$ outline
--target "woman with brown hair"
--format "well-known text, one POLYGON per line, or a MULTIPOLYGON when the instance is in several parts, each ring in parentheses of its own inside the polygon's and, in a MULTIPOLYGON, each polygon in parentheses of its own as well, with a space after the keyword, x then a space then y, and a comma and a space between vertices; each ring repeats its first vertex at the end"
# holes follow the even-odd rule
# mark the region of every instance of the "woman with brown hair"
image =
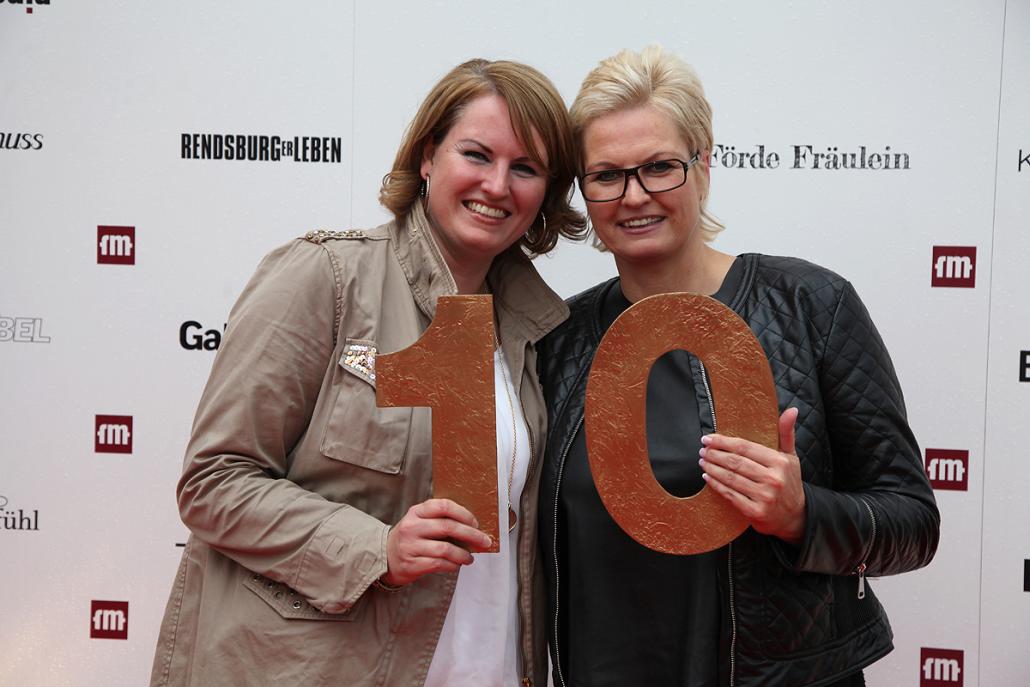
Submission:
POLYGON ((316 231, 267 255, 234 307, 196 417, 177 494, 181 516, 192 532, 165 613, 152 675, 152 685, 475 685, 547 684, 540 600, 531 593, 536 544, 537 453, 547 419, 536 371, 535 343, 568 315, 565 305, 539 278, 528 257, 551 250, 560 235, 580 235, 585 220, 567 204, 574 173, 571 133, 564 104, 550 81, 522 63, 473 60, 456 67, 431 90, 408 130, 380 196, 395 220, 370 230, 316 231), (492 292, 499 346, 495 355, 500 553, 473 555, 491 543, 469 511, 454 501, 430 498, 432 462, 429 409, 376 407, 375 356, 411 346, 432 321, 439 295, 492 292))

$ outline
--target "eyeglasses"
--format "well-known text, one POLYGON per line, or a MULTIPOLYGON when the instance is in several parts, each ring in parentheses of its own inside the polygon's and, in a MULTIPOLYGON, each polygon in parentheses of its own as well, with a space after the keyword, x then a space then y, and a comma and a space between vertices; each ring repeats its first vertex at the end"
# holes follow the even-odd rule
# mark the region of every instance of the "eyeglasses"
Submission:
POLYGON ((687 161, 676 159, 657 160, 630 168, 603 170, 582 175, 578 180, 584 200, 591 202, 607 202, 620 199, 625 195, 630 177, 635 177, 644 191, 653 194, 672 190, 685 184, 689 168, 699 161, 699 153, 695 153, 691 159, 687 161))

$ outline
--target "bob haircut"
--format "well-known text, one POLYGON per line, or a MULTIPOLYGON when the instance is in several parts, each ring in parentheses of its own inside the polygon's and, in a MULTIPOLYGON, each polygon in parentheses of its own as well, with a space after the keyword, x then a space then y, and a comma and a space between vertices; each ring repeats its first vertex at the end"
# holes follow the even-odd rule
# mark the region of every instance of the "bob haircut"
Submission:
MULTIPOLYGON (((580 170, 584 164, 582 143, 585 130, 598 118, 621 110, 650 105, 669 117, 692 152, 709 153, 713 148, 712 111, 697 73, 680 58, 655 44, 637 52, 625 50, 602 61, 585 78, 570 111, 575 139, 581 155, 577 159, 580 170)), ((701 182, 701 230, 704 240, 711 241, 725 226, 707 211, 708 184, 706 180, 701 182)))
POLYGON ((383 180, 378 200, 400 221, 404 220, 419 197, 423 181, 420 171, 425 146, 430 140, 438 145, 461 116, 467 103, 483 95, 496 94, 507 103, 514 131, 534 161, 547 171, 548 183, 541 210, 547 221, 537 218, 518 244, 529 255, 543 254, 554 248, 560 235, 573 239, 583 238, 587 220, 570 205, 572 185, 576 175, 575 145, 569 117, 563 100, 550 80, 534 68, 515 62, 472 59, 456 67, 438 82, 424 100, 404 136, 390 172, 383 180), (537 150, 533 143, 533 130, 539 135, 545 151, 537 150), (544 151, 549 164, 544 164, 544 151))

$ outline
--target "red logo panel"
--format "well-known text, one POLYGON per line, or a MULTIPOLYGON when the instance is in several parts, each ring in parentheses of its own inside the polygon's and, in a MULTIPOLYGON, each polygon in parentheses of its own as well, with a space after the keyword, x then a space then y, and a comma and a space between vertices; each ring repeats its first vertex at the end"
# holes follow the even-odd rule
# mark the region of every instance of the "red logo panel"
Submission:
POLYGON ((128 639, 128 620, 129 606, 128 602, 115 601, 93 600, 91 604, 90 617, 90 637, 97 639, 119 639, 124 640, 128 639))
POLYGON ((97 264, 135 265, 135 227, 129 226, 97 226, 97 264))
POLYGON ((963 651, 957 650, 930 648, 922 648, 920 652, 920 687, 962 687, 964 681, 963 677, 964 665, 963 651))
POLYGON ((932 487, 936 490, 945 490, 968 491, 968 474, 969 452, 965 450, 933 449, 928 447, 925 452, 925 470, 932 487))
POLYGON ((931 279, 931 287, 952 287, 971 288, 975 287, 976 257, 976 247, 942 246, 934 246, 932 250, 931 279))
POLYGON ((112 453, 131 454, 133 450, 133 416, 96 415, 94 439, 96 453, 112 453))

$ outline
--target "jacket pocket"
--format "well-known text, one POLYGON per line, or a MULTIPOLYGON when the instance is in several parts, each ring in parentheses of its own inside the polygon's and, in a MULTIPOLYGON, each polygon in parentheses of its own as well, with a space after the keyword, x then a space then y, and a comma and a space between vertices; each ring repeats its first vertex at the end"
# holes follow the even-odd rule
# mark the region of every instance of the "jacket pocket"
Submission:
POLYGON ((798 656, 820 651, 836 639, 836 627, 833 619, 835 598, 831 576, 814 573, 797 573, 773 566, 771 574, 767 578, 762 602, 765 618, 763 627, 768 628, 768 632, 763 632, 761 642, 765 654, 781 657, 798 656))
POLYGON ((344 351, 334 373, 333 385, 335 397, 320 445, 323 454, 332 459, 389 474, 398 474, 401 470, 410 432, 412 407, 377 407, 375 389, 375 343, 363 340, 347 339, 344 351))
POLYGON ((357 602, 346 611, 338 614, 323 612, 312 606, 295 591, 283 584, 274 581, 256 573, 250 573, 244 579, 244 585, 270 606, 281 616, 286 619, 322 620, 340 622, 347 622, 355 620, 356 612, 364 597, 359 598, 357 602))

